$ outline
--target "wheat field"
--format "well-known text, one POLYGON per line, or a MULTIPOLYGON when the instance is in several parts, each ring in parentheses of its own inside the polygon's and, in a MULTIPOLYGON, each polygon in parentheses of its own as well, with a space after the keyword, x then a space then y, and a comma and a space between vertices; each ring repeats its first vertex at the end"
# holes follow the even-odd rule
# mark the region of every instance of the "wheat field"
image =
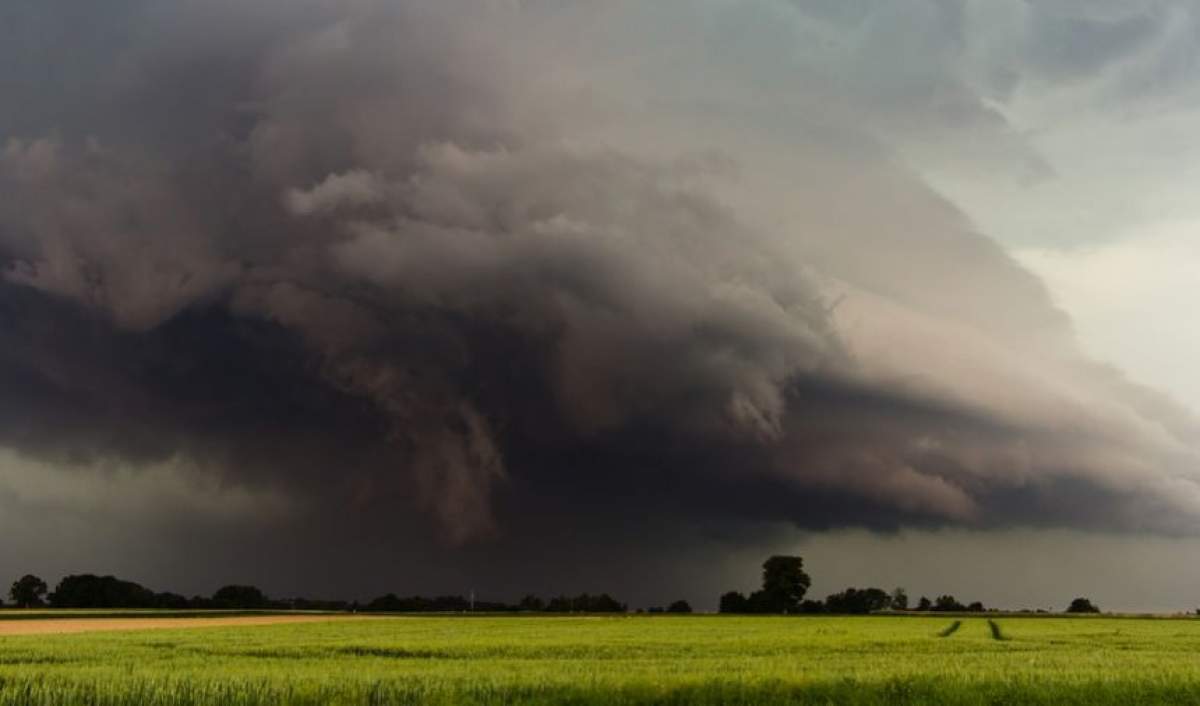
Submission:
POLYGON ((1200 703, 1200 621, 1187 619, 968 617, 964 616, 746 617, 698 616, 569 616, 565 617, 401 616, 359 620, 26 635, 0 636, 0 705, 22 706, 235 704, 244 706, 342 704, 919 704, 1061 704, 1200 703))

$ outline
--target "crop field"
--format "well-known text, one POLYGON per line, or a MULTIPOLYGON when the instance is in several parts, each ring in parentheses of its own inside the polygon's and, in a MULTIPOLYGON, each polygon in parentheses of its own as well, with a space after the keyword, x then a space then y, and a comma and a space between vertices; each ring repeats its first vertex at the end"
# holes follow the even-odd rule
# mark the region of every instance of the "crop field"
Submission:
POLYGON ((952 617, 761 617, 683 616, 554 617, 398 616, 313 622, 0 636, 0 704, 16 706, 231 704, 246 706, 301 704, 731 704, 927 704, 1062 704, 1200 703, 1200 621, 1187 619, 952 617))

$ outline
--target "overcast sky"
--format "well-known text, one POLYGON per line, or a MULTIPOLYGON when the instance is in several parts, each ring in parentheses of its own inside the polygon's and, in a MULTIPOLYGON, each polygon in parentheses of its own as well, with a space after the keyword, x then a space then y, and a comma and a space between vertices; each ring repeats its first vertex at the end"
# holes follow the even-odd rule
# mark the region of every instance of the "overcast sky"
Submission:
POLYGON ((763 556, 793 550, 806 556, 818 597, 851 584, 874 584, 1013 607, 1060 607, 1084 592, 1108 609, 1192 610, 1200 563, 1200 332, 1189 310, 1197 292, 1200 71, 1200 13, 1184 0, 690 0, 677 2, 498 0, 17 1, 0 9, 0 566, 56 578, 70 571, 114 572, 164 591, 207 592, 228 581, 254 581, 274 594, 464 593, 510 599, 526 592, 614 591, 639 606, 683 597, 708 608, 725 588, 751 588, 763 556))

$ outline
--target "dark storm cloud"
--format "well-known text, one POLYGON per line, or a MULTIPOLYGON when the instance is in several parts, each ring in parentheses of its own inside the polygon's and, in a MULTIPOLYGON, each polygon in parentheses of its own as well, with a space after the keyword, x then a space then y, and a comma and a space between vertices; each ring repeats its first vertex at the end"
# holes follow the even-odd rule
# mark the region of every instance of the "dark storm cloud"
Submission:
MULTIPOLYGON (((1186 412, 1083 358, 1040 284, 869 137, 894 114, 910 122, 943 87, 986 116, 982 99, 948 73, 911 75, 869 120, 845 120, 883 84, 866 84, 818 113, 781 90, 782 102, 739 114, 746 70, 779 88, 831 89, 816 73, 758 72, 772 54, 744 40, 738 66, 724 68, 711 46, 745 30, 728 6, 681 4, 670 30, 681 39, 664 57, 642 34, 661 8, 530 3, 190 3, 88 7, 55 2, 17 5, 11 26, 41 63, 5 62, 0 75, 15 101, 0 122, 0 262, 0 443, 33 460, 29 468, 160 467, 288 497, 291 527, 321 552, 352 537, 411 547, 435 532, 454 542, 500 541, 484 564, 514 558, 519 548, 618 545, 633 553, 664 551, 694 535, 739 541, 779 522, 807 528, 1041 524, 1190 533, 1197 529, 1196 424, 1186 412), (677 61, 708 75, 710 83, 662 83, 677 61), (787 136, 765 150, 784 122, 787 136)), ((963 18, 934 2, 913 26, 953 36, 963 18)), ((825 22, 886 25, 885 18, 800 2, 825 22)), ((856 55, 876 67, 886 45, 856 55)), ((796 8, 781 2, 769 11, 792 19, 796 8)))

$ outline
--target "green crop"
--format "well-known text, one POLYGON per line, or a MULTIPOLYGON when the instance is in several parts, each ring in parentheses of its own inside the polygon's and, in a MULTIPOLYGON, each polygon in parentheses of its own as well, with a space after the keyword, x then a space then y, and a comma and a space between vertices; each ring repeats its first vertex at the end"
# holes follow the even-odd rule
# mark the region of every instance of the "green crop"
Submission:
POLYGON ((279 625, 0 637, 0 706, 159 706, 230 704, 243 706, 429 704, 928 704, 1109 704, 1200 703, 1200 620, 962 618, 950 632, 945 617, 728 617, 724 616, 504 617, 397 617, 279 625))

